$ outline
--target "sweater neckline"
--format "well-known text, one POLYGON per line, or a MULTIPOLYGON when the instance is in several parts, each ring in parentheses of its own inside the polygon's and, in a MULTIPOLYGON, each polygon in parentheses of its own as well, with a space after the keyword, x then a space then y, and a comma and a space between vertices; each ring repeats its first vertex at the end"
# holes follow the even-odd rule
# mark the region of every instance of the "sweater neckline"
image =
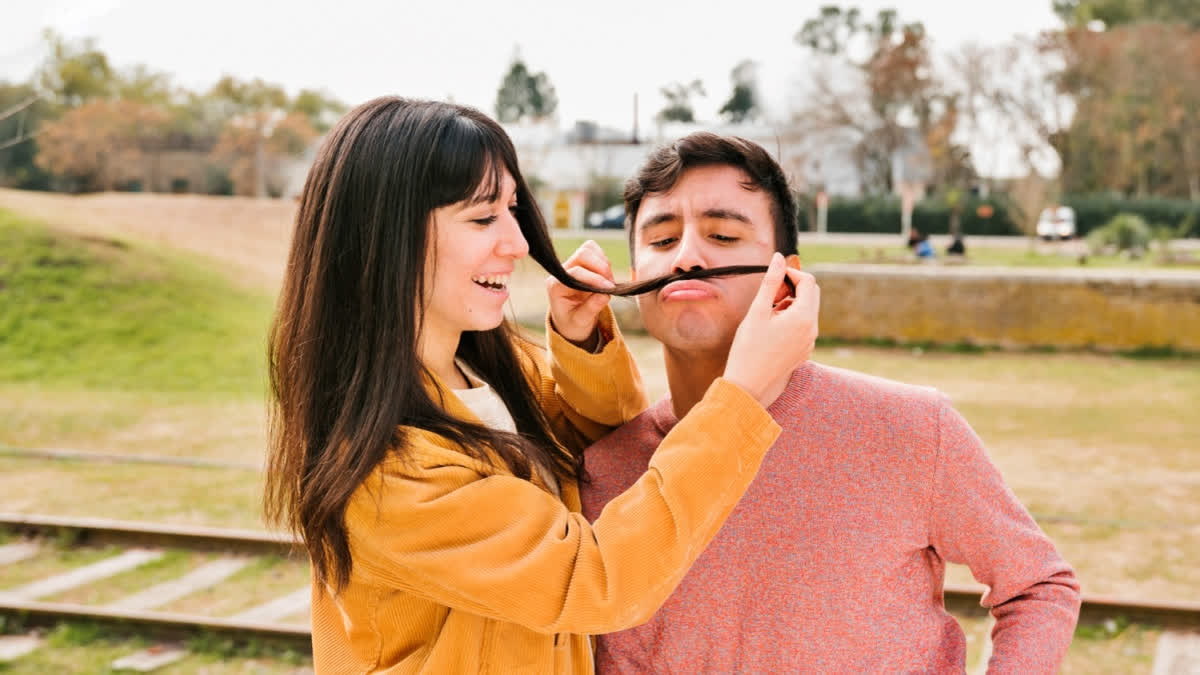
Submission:
MULTIPOLYGON (((818 370, 817 365, 810 360, 806 362, 794 371, 784 391, 767 409, 772 418, 777 420, 795 417, 811 397, 813 386, 818 370)), ((671 396, 669 392, 656 404, 650 408, 651 419, 660 432, 665 435, 679 422, 673 409, 671 396)))

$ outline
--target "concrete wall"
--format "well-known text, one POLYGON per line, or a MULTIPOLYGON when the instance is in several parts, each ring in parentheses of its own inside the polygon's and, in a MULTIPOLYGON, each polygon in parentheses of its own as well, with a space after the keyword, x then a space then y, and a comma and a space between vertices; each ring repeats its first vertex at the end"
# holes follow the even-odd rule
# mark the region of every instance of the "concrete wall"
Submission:
MULTIPOLYGON (((902 342, 968 343, 1007 347, 1047 346, 1107 350, 1128 350, 1152 346, 1200 353, 1200 271, 1049 270, 953 267, 914 265, 815 265, 809 268, 822 288, 821 336, 851 340, 890 339, 902 342)), ((639 330, 641 326, 634 304, 620 301, 615 304, 623 328, 639 330)))

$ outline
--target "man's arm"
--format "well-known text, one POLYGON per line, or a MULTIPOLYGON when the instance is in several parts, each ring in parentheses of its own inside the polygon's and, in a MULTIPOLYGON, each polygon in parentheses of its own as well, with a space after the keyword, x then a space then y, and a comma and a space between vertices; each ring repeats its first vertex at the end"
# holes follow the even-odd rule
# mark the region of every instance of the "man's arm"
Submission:
POLYGON ((997 622, 992 632, 993 651, 989 666, 989 673, 1055 673, 1071 642, 1080 607, 1079 584, 1071 567, 1062 559, 1052 543, 1006 485, 996 467, 988 460, 983 444, 964 419, 946 402, 939 416, 939 449, 931 506, 931 544, 945 560, 968 565, 976 579, 989 587, 982 604, 989 607, 997 622))

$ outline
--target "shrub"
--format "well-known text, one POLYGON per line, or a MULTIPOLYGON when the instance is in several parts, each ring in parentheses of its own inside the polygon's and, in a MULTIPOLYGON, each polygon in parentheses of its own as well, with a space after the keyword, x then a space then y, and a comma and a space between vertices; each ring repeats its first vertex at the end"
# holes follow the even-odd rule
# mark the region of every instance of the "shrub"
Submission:
POLYGON ((1106 225, 1089 233, 1087 238, 1089 246, 1095 253, 1101 253, 1104 249, 1112 247, 1121 252, 1129 251, 1136 254, 1145 251, 1148 247, 1153 235, 1150 227, 1143 218, 1135 214, 1127 213, 1120 213, 1109 221, 1106 225))

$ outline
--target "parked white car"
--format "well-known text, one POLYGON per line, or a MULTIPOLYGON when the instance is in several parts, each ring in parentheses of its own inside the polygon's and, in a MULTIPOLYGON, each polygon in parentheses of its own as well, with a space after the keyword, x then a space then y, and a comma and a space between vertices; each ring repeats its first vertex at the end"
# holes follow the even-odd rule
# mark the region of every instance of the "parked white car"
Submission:
POLYGON ((1044 240, 1069 239, 1074 237, 1076 233, 1075 212, 1070 206, 1051 206, 1046 208, 1041 213, 1036 228, 1037 235, 1044 240))

